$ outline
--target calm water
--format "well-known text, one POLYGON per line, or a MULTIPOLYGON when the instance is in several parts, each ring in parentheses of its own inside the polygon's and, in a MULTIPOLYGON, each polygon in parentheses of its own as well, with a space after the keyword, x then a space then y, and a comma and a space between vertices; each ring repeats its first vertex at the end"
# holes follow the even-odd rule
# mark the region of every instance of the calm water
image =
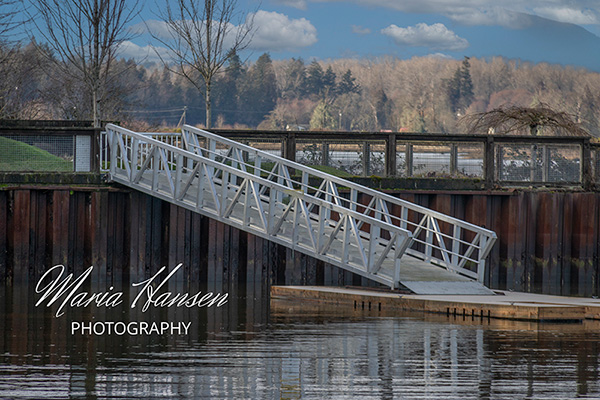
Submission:
POLYGON ((531 399, 600 398, 599 365, 600 322, 561 325, 478 320, 428 315, 388 315, 384 313, 322 308, 313 305, 232 297, 227 305, 219 309, 141 311, 124 307, 68 310, 64 316, 56 317, 53 310, 33 306, 38 296, 28 288, 14 289, 0 289, 0 398, 162 398, 258 399, 531 399), (70 332, 72 321, 179 322, 192 322, 188 335, 93 335, 70 332))

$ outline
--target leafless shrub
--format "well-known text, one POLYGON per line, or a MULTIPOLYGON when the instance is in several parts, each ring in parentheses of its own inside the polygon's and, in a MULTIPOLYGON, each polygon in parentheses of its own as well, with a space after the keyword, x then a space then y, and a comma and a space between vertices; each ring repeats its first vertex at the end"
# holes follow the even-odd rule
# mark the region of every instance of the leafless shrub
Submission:
POLYGON ((501 107, 486 112, 467 115, 460 120, 460 123, 465 125, 468 133, 524 134, 529 134, 534 136, 541 135, 570 136, 589 136, 588 132, 581 128, 574 120, 573 116, 565 112, 556 111, 547 105, 541 103, 535 107, 507 106, 501 107))

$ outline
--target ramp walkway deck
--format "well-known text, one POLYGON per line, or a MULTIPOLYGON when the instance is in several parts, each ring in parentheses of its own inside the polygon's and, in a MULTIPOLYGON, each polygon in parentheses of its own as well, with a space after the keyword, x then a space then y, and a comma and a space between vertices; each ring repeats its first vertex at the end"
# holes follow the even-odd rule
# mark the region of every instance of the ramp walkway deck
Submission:
POLYGON ((485 273, 485 260, 496 239, 495 233, 483 228, 273 155, 200 129, 185 125, 180 134, 137 133, 109 123, 102 137, 101 164, 111 180, 170 202, 368 278, 393 288, 405 286, 416 293, 494 294, 482 284, 485 273))

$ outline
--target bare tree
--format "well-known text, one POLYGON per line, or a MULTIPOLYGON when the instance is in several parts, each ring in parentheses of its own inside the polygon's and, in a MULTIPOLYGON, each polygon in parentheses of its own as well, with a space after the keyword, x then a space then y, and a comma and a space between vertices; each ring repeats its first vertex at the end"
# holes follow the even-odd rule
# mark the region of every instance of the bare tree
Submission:
POLYGON ((0 119, 32 119, 42 115, 43 107, 39 98, 40 89, 44 84, 44 74, 40 67, 41 57, 33 45, 22 47, 18 45, 8 46, 0 46, 0 88, 0 119))
MULTIPOLYGON (((14 42, 14 29, 24 22, 20 16, 20 11, 22 5, 20 0, 0 0, 0 67, 3 71, 7 69, 7 64, 11 64, 19 50, 19 44, 14 42)), ((7 80, 7 76, 2 73, 3 80, 7 80)), ((6 82, 1 83, 5 84, 6 82)))
POLYGON ((169 31, 167 38, 151 32, 154 38, 165 46, 169 52, 168 56, 158 55, 169 70, 189 80, 200 92, 204 92, 206 111, 206 127, 211 128, 211 88, 213 79, 227 61, 235 54, 246 48, 250 44, 253 28, 252 15, 237 12, 237 0, 176 0, 174 8, 168 1, 164 21, 169 31))
POLYGON ((469 133, 493 132, 498 133, 528 133, 534 136, 539 135, 542 129, 548 128, 546 133, 552 133, 556 135, 573 136, 590 136, 587 132, 574 122, 573 117, 567 113, 557 111, 544 104, 540 104, 535 107, 523 107, 517 106, 501 107, 487 112, 474 114, 465 116, 460 122, 467 125, 469 133))
POLYGON ((20 0, 0 0, 0 41, 6 41, 6 37, 20 22, 17 17, 19 13, 20 5, 20 0))
POLYGON ((119 45, 130 38, 127 26, 139 12, 139 2, 135 0, 30 0, 37 15, 31 15, 39 33, 45 40, 47 47, 39 47, 49 60, 55 64, 63 74, 82 81, 89 92, 91 100, 92 116, 95 127, 99 127, 103 115, 101 106, 107 94, 105 89, 111 77, 111 69, 119 45))

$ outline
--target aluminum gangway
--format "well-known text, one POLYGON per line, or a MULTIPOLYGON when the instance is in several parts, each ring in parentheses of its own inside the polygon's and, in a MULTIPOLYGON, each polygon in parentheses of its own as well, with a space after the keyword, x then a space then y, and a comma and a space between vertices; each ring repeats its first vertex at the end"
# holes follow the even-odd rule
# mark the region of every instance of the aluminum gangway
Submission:
POLYGON ((489 230, 285 159, 185 124, 181 134, 137 133, 109 123, 101 139, 101 164, 109 179, 206 216, 394 288, 405 286, 418 293, 491 293, 483 284, 486 259, 496 239, 495 233, 489 230))

